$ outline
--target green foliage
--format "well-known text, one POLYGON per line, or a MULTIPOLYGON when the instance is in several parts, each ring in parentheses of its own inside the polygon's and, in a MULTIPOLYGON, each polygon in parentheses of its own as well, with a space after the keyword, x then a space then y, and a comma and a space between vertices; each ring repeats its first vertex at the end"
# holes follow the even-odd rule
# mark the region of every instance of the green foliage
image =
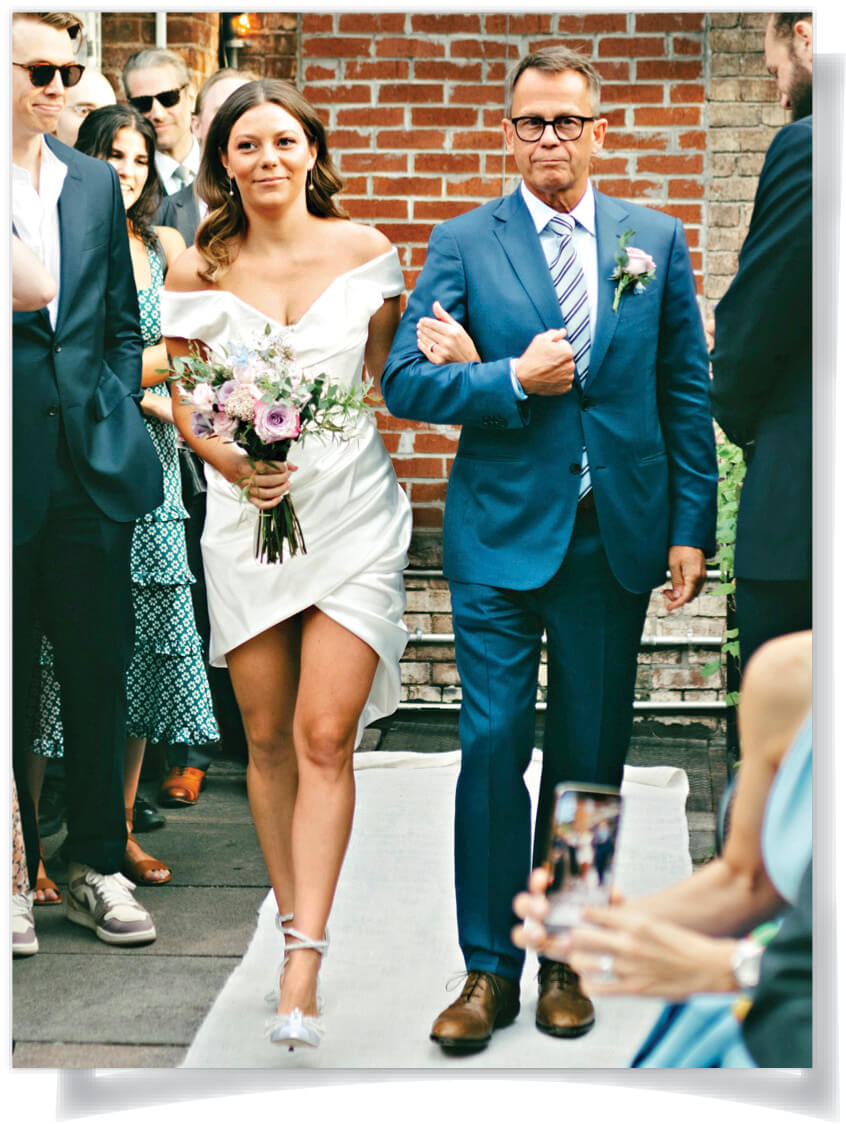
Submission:
MULTIPOLYGON (((745 464, 741 449, 725 439, 717 448, 719 476, 718 486, 717 541, 717 562, 721 576, 721 583, 711 591, 714 595, 725 595, 729 606, 733 607, 735 590, 734 559, 737 517, 741 487, 745 473, 745 464)), ((726 630, 721 652, 727 657, 739 658, 738 629, 726 630)), ((722 665, 722 658, 703 665, 700 672, 706 677, 716 672, 722 665)), ((727 692, 725 700, 728 706, 736 706, 739 696, 739 692, 727 692)))

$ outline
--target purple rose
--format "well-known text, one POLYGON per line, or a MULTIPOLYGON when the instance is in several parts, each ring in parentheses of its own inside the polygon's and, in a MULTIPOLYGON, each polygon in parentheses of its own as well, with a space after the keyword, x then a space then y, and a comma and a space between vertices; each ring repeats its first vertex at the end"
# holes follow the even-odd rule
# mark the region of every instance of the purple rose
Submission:
POLYGON ((227 441, 234 441, 237 424, 236 419, 230 417, 224 413, 216 412, 213 418, 213 434, 227 441))
POLYGON ((626 265, 626 271, 635 277, 647 273, 656 268, 656 264, 652 256, 640 249, 635 247, 627 247, 626 251, 628 258, 626 265))
POLYGON ((255 403, 254 414, 254 422, 256 433, 262 441, 268 444, 286 439, 294 439, 300 435, 300 419, 298 411, 292 406, 279 404, 268 405, 261 400, 255 403))
POLYGON ((220 407, 224 407, 229 397, 239 384, 235 380, 230 380, 223 383, 217 390, 217 402, 220 407))
POLYGON ((193 412, 191 416, 191 427, 193 435, 199 437, 208 437, 214 435, 214 430, 211 418, 206 413, 193 412))

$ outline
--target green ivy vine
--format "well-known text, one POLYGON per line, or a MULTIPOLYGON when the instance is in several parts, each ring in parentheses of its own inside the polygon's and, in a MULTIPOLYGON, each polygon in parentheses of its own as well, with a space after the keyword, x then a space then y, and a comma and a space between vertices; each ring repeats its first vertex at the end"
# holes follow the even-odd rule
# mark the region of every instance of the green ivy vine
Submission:
MULTIPOLYGON (((745 472, 745 464, 741 449, 724 438, 717 448, 719 474, 717 522, 716 536, 717 542, 717 561, 721 578, 720 583, 710 591, 714 595, 725 595, 730 609, 734 608, 735 581, 734 576, 734 559, 737 517, 741 488, 745 472)), ((723 656, 739 659, 738 629, 727 629, 721 649, 723 656)), ((702 666, 701 674, 707 678, 722 667, 723 657, 702 666)), ((730 706, 736 706, 740 692, 731 691, 726 694, 726 703, 730 706)))

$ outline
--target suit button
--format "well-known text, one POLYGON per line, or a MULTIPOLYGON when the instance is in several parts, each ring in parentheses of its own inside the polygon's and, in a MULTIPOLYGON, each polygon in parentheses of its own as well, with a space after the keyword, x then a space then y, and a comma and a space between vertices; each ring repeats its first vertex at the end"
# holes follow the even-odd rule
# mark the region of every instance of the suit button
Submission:
POLYGON ((59 408, 57 405, 53 405, 48 408, 47 413, 48 417, 56 417, 59 413, 59 408))
POLYGON ((581 464, 577 462, 574 462, 569 465, 569 472, 574 475, 581 474, 581 464))
POLYGON ((54 353, 60 353, 62 350, 62 345, 60 344, 55 344, 53 348, 54 353))

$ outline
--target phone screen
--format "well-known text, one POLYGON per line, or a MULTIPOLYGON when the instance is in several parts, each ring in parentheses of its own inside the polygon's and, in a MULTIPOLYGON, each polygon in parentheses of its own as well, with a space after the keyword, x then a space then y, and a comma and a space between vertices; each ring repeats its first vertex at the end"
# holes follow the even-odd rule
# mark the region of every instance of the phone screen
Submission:
POLYGON ((545 866, 550 880, 546 892, 550 902, 550 910, 544 925, 551 932, 563 932, 579 922, 586 905, 607 905, 612 884, 614 860, 622 802, 619 791, 610 787, 560 784, 556 787, 549 844, 545 866))

